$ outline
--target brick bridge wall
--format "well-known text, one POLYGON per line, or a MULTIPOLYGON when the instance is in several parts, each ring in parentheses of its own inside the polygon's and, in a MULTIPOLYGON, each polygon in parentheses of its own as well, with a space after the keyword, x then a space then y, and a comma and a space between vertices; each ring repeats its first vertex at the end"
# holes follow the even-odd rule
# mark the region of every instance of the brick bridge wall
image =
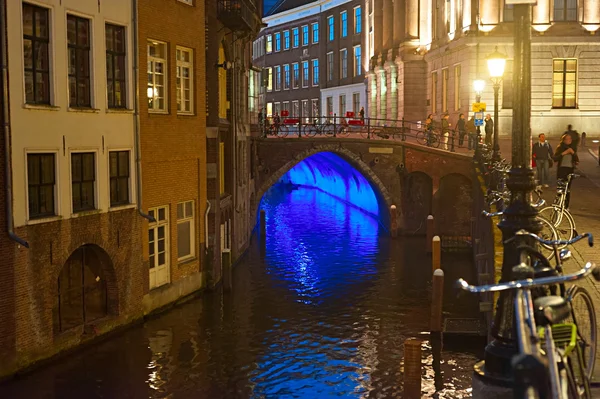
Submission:
POLYGON ((255 138, 255 144, 257 161, 255 165, 255 203, 251 205, 255 213, 260 200, 265 192, 294 166, 314 154, 321 152, 332 152, 343 158, 364 175, 379 195, 386 207, 396 205, 400 211, 399 227, 405 234, 421 234, 425 232, 424 228, 426 216, 433 213, 436 218, 436 230, 437 234, 458 235, 469 235, 473 200, 473 191, 477 182, 473 177, 473 164, 471 156, 434 149, 411 143, 357 139, 318 138, 312 139, 269 139, 255 138))

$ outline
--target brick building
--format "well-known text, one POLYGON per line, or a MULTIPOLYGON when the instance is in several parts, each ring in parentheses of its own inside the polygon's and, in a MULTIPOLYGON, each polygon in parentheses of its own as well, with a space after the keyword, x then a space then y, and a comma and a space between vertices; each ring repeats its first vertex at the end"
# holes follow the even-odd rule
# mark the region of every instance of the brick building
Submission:
POLYGON ((262 0, 206 0, 207 43, 206 48, 207 160, 207 193, 210 203, 208 218, 208 256, 207 263, 209 284, 214 285, 224 276, 228 285, 231 268, 226 269, 224 275, 222 266, 235 261, 247 247, 255 221, 252 216, 256 210, 253 188, 252 162, 254 149, 250 147, 248 138, 251 134, 250 122, 257 114, 257 97, 254 90, 254 84, 259 75, 251 63, 252 44, 261 26, 262 0))
POLYGON ((148 285, 150 289, 144 303, 146 312, 158 308, 202 287, 203 258, 205 253, 204 236, 204 212, 206 208, 206 141, 205 74, 204 51, 205 47, 204 12, 204 0, 140 0, 138 9, 139 41, 139 65, 147 65, 147 74, 139 73, 140 96, 139 119, 141 143, 143 207, 156 221, 142 227, 144 246, 144 263, 148 259, 148 285))
POLYGON ((363 62, 363 1, 356 0, 318 1, 286 0, 275 4, 263 21, 266 25, 253 45, 253 63, 263 69, 265 78, 260 91, 260 108, 264 107, 267 115, 280 114, 282 110, 287 110, 291 116, 306 118, 319 115, 344 115, 348 110, 358 113, 361 107, 366 107, 365 81, 363 62))
MULTIPOLYGON (((370 61, 368 72, 370 113, 371 117, 404 118, 415 121, 424 119, 428 113, 433 113, 438 121, 444 112, 450 113, 450 122, 455 122, 461 112, 468 113, 476 97, 473 86, 474 79, 482 79, 487 82, 481 100, 487 104, 487 112, 493 113, 493 88, 486 63, 486 57, 497 49, 508 58, 500 93, 498 126, 500 134, 510 135, 512 122, 513 26, 513 7, 501 0, 459 1, 408 0, 401 2, 390 0, 366 0, 367 57, 370 61)), ((600 69, 599 44, 595 32, 600 26, 600 5, 594 1, 539 0, 532 10, 532 89, 531 122, 534 134, 544 132, 557 136, 565 130, 567 124, 573 124, 577 130, 596 133, 600 114, 600 101, 597 95, 600 85, 595 77, 600 69)))

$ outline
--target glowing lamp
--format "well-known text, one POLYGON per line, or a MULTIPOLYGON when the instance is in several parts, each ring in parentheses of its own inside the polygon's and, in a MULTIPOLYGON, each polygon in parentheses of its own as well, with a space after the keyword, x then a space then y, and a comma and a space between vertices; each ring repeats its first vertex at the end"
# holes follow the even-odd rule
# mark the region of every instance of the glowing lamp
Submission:
POLYGON ((504 71, 506 63, 506 56, 498 51, 496 46, 496 50, 488 56, 487 61, 489 72, 492 79, 497 78, 502 78, 504 71))
POLYGON ((479 94, 482 93, 485 87, 485 81, 480 79, 476 79, 473 83, 474 91, 479 94))

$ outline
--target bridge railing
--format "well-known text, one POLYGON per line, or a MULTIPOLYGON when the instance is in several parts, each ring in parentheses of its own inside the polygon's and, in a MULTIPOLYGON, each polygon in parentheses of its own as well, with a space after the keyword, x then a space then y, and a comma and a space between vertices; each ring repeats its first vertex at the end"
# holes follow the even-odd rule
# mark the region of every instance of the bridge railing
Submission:
POLYGON ((305 117, 301 116, 283 115, 263 119, 259 118, 258 128, 260 136, 264 138, 277 137, 281 138, 292 137, 300 138, 333 137, 342 139, 347 137, 374 140, 412 141, 430 147, 455 152, 457 148, 474 149, 477 141, 477 134, 473 132, 459 132, 453 126, 443 127, 441 123, 437 121, 428 124, 424 121, 411 121, 403 119, 389 119, 357 117, 351 114, 343 116, 338 115, 305 117))

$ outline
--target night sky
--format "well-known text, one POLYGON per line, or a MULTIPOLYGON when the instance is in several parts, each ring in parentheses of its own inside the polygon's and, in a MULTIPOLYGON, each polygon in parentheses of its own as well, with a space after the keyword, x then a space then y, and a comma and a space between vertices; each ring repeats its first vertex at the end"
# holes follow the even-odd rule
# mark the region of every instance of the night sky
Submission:
POLYGON ((264 0, 263 3, 263 13, 266 14, 278 0, 264 0))

